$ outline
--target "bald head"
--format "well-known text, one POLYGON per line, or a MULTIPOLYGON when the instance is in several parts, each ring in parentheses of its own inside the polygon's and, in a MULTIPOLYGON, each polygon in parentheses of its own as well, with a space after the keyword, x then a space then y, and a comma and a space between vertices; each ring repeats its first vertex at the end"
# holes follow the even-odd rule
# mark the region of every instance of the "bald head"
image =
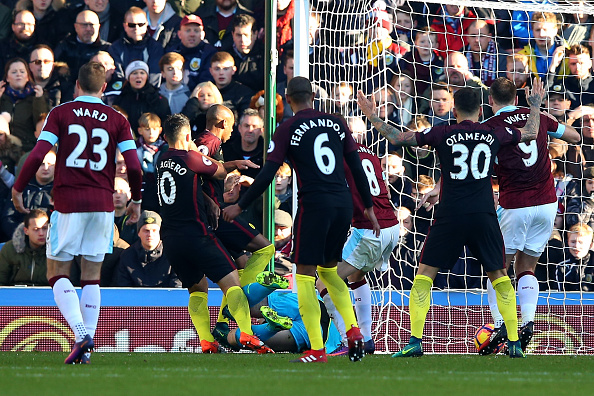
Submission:
POLYGON ((206 114, 206 127, 209 131, 217 136, 224 142, 229 138, 233 128, 235 117, 232 111, 224 105, 218 104, 213 104, 208 110, 206 114))
POLYGON ((95 42, 98 38, 100 25, 98 15, 94 12, 90 10, 84 10, 77 14, 75 25, 75 30, 80 41, 86 44, 90 44, 95 42))

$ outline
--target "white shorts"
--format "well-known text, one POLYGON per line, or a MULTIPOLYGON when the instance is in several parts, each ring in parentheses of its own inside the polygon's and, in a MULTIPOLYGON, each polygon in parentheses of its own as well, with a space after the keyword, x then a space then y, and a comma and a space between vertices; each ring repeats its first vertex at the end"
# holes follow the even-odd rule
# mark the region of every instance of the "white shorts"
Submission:
POLYGON ((507 209, 501 208, 498 214, 499 222, 505 245, 505 253, 508 255, 514 254, 519 250, 530 256, 535 257, 539 257, 543 252, 553 230, 558 205, 556 202, 548 204, 530 207, 513 209, 507 209))
POLYGON ((375 269, 383 271, 387 270, 391 254, 399 240, 400 223, 389 228, 381 229, 380 236, 376 237, 372 230, 364 229, 351 228, 350 234, 344 246, 342 254, 343 260, 352 266, 364 272, 369 272, 375 269))
POLYGON ((88 260, 98 262, 103 261, 105 253, 112 253, 114 228, 114 212, 97 212, 63 213, 54 210, 51 216, 47 237, 46 256, 50 259, 58 261, 71 261, 76 255, 81 255, 88 260))

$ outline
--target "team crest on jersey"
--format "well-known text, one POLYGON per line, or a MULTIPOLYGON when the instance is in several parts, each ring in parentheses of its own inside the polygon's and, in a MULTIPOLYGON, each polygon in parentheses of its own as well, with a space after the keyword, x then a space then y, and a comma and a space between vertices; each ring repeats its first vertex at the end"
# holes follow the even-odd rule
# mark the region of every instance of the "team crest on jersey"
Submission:
POLYGON ((391 65, 394 61, 394 57, 391 53, 387 53, 385 57, 386 64, 387 66, 391 65))
POLYGON ((112 88, 116 90, 120 90, 121 89, 123 85, 121 81, 117 81, 112 84, 112 88))
POLYGON ((201 145, 197 147, 198 151, 204 155, 208 155, 209 153, 208 149, 205 145, 201 145))
POLYGON ((506 129, 508 133, 513 135, 513 130, 508 127, 505 127, 505 129, 506 129))
POLYGON ((444 68, 438 67, 434 69, 435 74, 439 75, 443 74, 444 70, 442 69, 444 68))
POLYGON ((212 165, 212 161, 205 156, 203 156, 202 159, 204 164, 208 166, 212 165))
POLYGON ((274 142, 272 141, 270 141, 268 151, 267 149, 267 153, 271 153, 274 150, 275 146, 274 142))
POLYGON ((191 71, 196 71, 200 68, 201 64, 201 59, 199 58, 192 58, 189 64, 189 67, 191 71))
POLYGON ((424 134, 427 134, 431 129, 430 127, 425 129, 421 132, 424 134))

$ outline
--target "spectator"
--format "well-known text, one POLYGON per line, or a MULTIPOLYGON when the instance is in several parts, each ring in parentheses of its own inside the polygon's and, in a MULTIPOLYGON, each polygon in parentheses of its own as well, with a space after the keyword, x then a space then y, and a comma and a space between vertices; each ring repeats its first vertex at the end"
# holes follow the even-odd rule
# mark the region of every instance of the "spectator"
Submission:
MULTIPOLYGON (((41 113, 37 121, 34 134, 36 139, 38 139, 41 132, 47 116, 47 113, 41 113)), ((19 174, 25 161, 31 152, 31 150, 21 155, 19 154, 20 157, 16 166, 16 171, 15 175, 17 178, 19 174)), ((18 153, 22 153, 22 150, 20 146, 20 139, 18 143, 19 147, 18 153)), ((13 137, 15 139, 19 139, 14 137, 13 137)))
MULTIPOLYGON (((265 90, 259 91, 251 98, 249 108, 257 110, 260 116, 263 120, 266 119, 265 112, 265 90)), ((284 107, 282 97, 277 92, 276 97, 276 101, 275 106, 276 112, 275 114, 277 127, 279 125, 284 115, 284 107)))
POLYGON ((566 226, 570 227, 576 224, 581 223, 586 224, 591 227, 594 227, 594 166, 589 166, 583 170, 583 178, 580 185, 575 188, 574 196, 567 201, 565 216, 566 226))
POLYGON ((416 99, 415 101, 416 94, 414 91, 414 84, 411 76, 406 73, 394 76, 391 82, 391 86, 394 88, 395 110, 395 116, 392 120, 398 128, 406 128, 416 114, 418 113, 416 99))
POLYGON ((276 173, 275 182, 275 193, 276 197, 280 202, 279 210, 286 212, 291 216, 293 212, 292 207, 293 193, 291 184, 292 180, 292 172, 291 168, 287 163, 283 163, 276 173))
POLYGON ((387 175, 388 190, 391 196, 391 200, 395 207, 405 206, 412 212, 415 208, 415 204, 412 198, 412 185, 410 181, 404 177, 405 167, 404 169, 402 158, 399 154, 392 152, 382 157, 380 162, 387 175))
POLYGON ((291 47, 292 49, 293 37, 293 32, 292 27, 295 8, 295 0, 286 0, 277 2, 277 23, 276 21, 277 47, 279 50, 279 55, 282 56, 286 48, 291 47))
POLYGON ((159 92, 167 99, 170 107, 171 113, 180 113, 184 107, 190 95, 190 91, 183 81, 184 58, 180 54, 173 52, 169 52, 164 55, 159 62, 162 76, 165 81, 164 85, 162 82, 159 92))
MULTIPOLYGON (((0 161, 2 164, 0 170, 0 177, 4 183, 6 183, 5 176, 10 177, 3 172, 6 171, 15 176, 15 168, 23 152, 20 139, 12 135, 11 136, 9 124, 4 117, 0 116, 0 161)), ((12 187, 12 183, 14 182, 14 176, 11 182, 9 188, 12 187)), ((3 198, 7 195, 0 195, 0 198, 3 198)))
POLYGON ((353 99, 353 89, 352 85, 346 82, 340 82, 333 87, 327 102, 325 111, 329 113, 339 113, 343 117, 350 117, 354 112, 354 106, 355 102, 353 99))
POLYGON ((474 76, 479 77, 482 83, 489 87, 496 78, 504 76, 506 65, 506 54, 499 52, 498 44, 494 36, 494 26, 495 22, 491 20, 475 19, 469 26, 465 33, 466 35, 465 39, 467 43, 466 47, 466 56, 468 60, 469 67, 474 76))
POLYGON ((99 0, 84 0, 84 7, 82 4, 83 9, 87 9, 93 11, 98 15, 100 23, 99 35, 101 40, 112 43, 122 36, 123 31, 122 22, 124 18, 122 10, 121 12, 116 6, 121 1, 99 0))
MULTIPOLYGON (((44 158, 41 165, 35 174, 35 178, 28 183, 23 192, 23 200, 25 208, 30 210, 37 209, 41 209, 48 213, 53 210, 53 203, 52 192, 56 159, 56 153, 53 151, 49 151, 44 158)), ((1 218, 2 230, 6 236, 12 235, 17 227, 24 220, 24 215, 16 210, 10 196, 4 202, 4 207, 1 218)))
POLYGON ((187 75, 187 84, 190 90, 193 90, 198 84, 209 81, 212 79, 209 69, 211 56, 216 52, 216 48, 204 39, 205 35, 202 19, 195 15, 187 15, 181 20, 178 32, 179 41, 168 46, 167 51, 176 52, 183 56, 186 61, 184 67, 184 75, 187 75))
POLYGON ((70 34, 56 46, 55 55, 57 61, 65 62, 72 71, 70 80, 73 84, 76 80, 80 67, 89 61, 93 55, 100 51, 107 51, 111 45, 107 42, 102 40, 99 36, 99 17, 92 11, 86 10, 80 12, 77 16, 74 24, 75 34, 70 34))
MULTIPOLYGON (((539 76, 546 81, 548 72, 554 73, 560 65, 564 62, 565 48, 565 43, 563 39, 558 36, 558 22, 555 14, 548 12, 535 12, 531 18, 532 39, 519 53, 528 55, 530 60, 530 70, 534 76, 539 76)), ((564 66, 561 73, 566 74, 564 66)))
POLYGON ((64 26, 61 22, 61 18, 65 15, 61 11, 64 9, 65 1, 28 0, 19 0, 15 6, 15 11, 26 10, 31 11, 35 17, 36 23, 35 29, 39 37, 52 48, 61 40, 65 37, 70 28, 64 26))
POLYGON ((35 33, 35 17, 30 11, 24 10, 13 13, 12 29, 12 33, 9 38, 0 42, 0 70, 4 71, 7 61, 13 58, 20 58, 27 59, 31 51, 36 45, 41 43, 38 34, 35 33))
MULTIPOLYGON (((415 209, 413 217, 414 231, 426 235, 428 234, 429 227, 433 218, 434 209, 427 210, 424 206, 417 209, 415 209)), ((426 175, 419 175, 418 179, 412 184, 412 192, 411 194, 414 201, 415 208, 422 197, 422 196, 430 192, 435 187, 435 183, 434 179, 426 175)))
POLYGON ((127 66, 125 76, 126 80, 121 93, 113 103, 119 106, 126 111, 131 126, 133 131, 138 131, 138 120, 143 113, 151 112, 163 119, 171 113, 167 99, 160 95, 159 90, 149 83, 149 67, 144 61, 134 61, 127 66))
POLYGON ((159 157, 162 152, 168 150, 164 140, 160 136, 162 131, 161 124, 161 120, 156 114, 150 113, 143 113, 138 121, 138 138, 136 142, 137 148, 137 154, 143 171, 142 210, 160 211, 159 201, 157 195, 157 184, 155 171, 155 167, 159 160, 159 157))
POLYGON ((125 77, 125 71, 131 62, 138 60, 142 61, 148 65, 151 84, 157 86, 160 81, 160 73, 158 63, 164 53, 163 47, 147 33, 147 17, 143 10, 134 6, 125 13, 123 26, 125 34, 120 38, 114 42, 108 51, 114 60, 116 65, 116 74, 120 77, 125 77))
POLYGON ((129 244, 135 243, 138 239, 136 224, 126 224, 129 218, 126 212, 129 200, 131 199, 131 190, 127 181, 120 177, 116 177, 114 184, 114 192, 113 196, 114 208, 114 222, 118 231, 120 238, 129 244))
POLYGON ((214 79, 215 84, 219 90, 223 98, 223 105, 232 110, 238 120, 238 115, 243 113, 249 106, 250 100, 254 93, 252 89, 234 80, 233 77, 237 69, 234 63, 234 58, 228 53, 223 51, 214 54, 211 60, 210 72, 214 79))
POLYGON ((49 219, 47 213, 40 209, 34 209, 27 214, 24 218, 24 222, 20 224, 12 235, 12 239, 5 244, 0 251, 0 286, 24 285, 31 286, 49 286, 46 274, 47 270, 46 255, 46 239, 49 219))
POLYGON ((367 126, 365 122, 361 117, 349 117, 347 120, 347 124, 350 130, 354 140, 358 143, 368 146, 366 143, 367 137, 367 126))
POLYGON ((10 32, 11 13, 11 9, 4 5, 0 3, 0 42, 6 41, 9 36, 10 32))
POLYGON ((431 28, 437 32, 437 51, 440 56, 445 57, 448 52, 453 51, 462 51, 466 43, 464 39, 472 22, 477 18, 476 14, 467 7, 459 5, 443 5, 438 12, 438 16, 433 19, 431 23, 431 28))
MULTIPOLYGON (((592 36, 592 27, 594 23, 594 15, 588 14, 585 13, 582 7, 580 7, 578 12, 563 15, 562 19, 564 22, 562 36, 568 43, 571 46, 578 44, 587 45, 591 45, 592 43, 590 39, 592 36)), ((579 1, 568 1, 571 3, 577 3, 581 6, 586 2, 581 0, 579 1)))
POLYGON ((49 107, 42 88, 37 85, 33 85, 33 79, 31 73, 25 60, 21 58, 14 58, 6 64, 4 79, 5 83, 0 82, 0 114, 5 113, 10 116, 10 130, 12 134, 20 139, 24 150, 27 151, 31 150, 35 144, 34 132, 35 128, 35 124, 41 113, 49 111, 49 107))
POLYGON ((181 112, 189 118, 192 129, 192 138, 194 139, 196 135, 206 129, 206 113, 213 104, 222 104, 223 100, 222 96, 216 85, 209 81, 198 84, 194 89, 189 99, 181 112))
POLYGON ((252 15, 253 13, 242 5, 236 0, 215 0, 213 5, 212 2, 199 8, 196 13, 204 22, 205 36, 208 42, 219 48, 226 48, 230 46, 232 41, 232 31, 229 27, 231 23, 233 16, 237 14, 245 14, 252 15))
POLYGON ((275 235, 274 239, 275 249, 275 273, 282 275, 291 274, 293 264, 290 257, 292 249, 292 229, 293 223, 291 214, 279 209, 275 209, 275 235))
POLYGON ((590 51, 588 48, 582 45, 573 45, 566 53, 568 60, 568 68, 571 75, 564 78, 563 82, 567 91, 573 94, 571 109, 576 108, 581 105, 594 104, 594 78, 592 75, 592 66, 593 64, 590 51))
POLYGON ((453 114, 453 109, 454 105, 452 89, 445 82, 438 82, 431 85, 431 93, 429 99, 429 110, 427 120, 429 122, 429 126, 436 126, 444 124, 450 124, 451 122, 455 122, 455 118, 453 114))
POLYGON ((260 167, 256 168, 239 169, 240 174, 254 178, 257 176, 263 163, 264 141, 262 136, 263 132, 263 121, 258 112, 252 109, 246 109, 242 115, 238 127, 240 138, 231 139, 223 145, 223 153, 225 161, 230 161, 248 159, 260 167))
POLYGON ((580 178, 585 167, 594 166, 594 105, 583 105, 567 114, 567 124, 572 125, 577 120, 581 120, 581 128, 582 140, 579 145, 571 145, 568 150, 566 167, 569 174, 576 178, 580 178))
POLYGON ((160 236, 161 218, 157 213, 150 211, 143 211, 137 225, 137 232, 140 239, 132 245, 121 254, 118 270, 118 287, 181 287, 181 282, 172 269, 165 255, 163 255, 163 245, 160 236))
MULTIPOLYGON (((114 223, 113 242, 112 253, 107 253, 101 266, 100 285, 102 287, 117 287, 118 268, 121 255, 126 249, 130 247, 130 244, 120 237, 120 234, 116 225, 114 223)), ((74 259, 70 274, 70 278, 74 286, 80 286, 81 268, 81 256, 76 256, 74 259)), ((135 233, 136 229, 135 223, 133 226, 135 233)))
POLYGON ((410 5, 405 3, 394 10, 394 30, 391 34, 393 38, 397 38, 398 41, 402 43, 407 43, 408 45, 412 45, 414 36, 413 32, 417 31, 418 21, 413 16, 414 14, 410 5))
POLYGON ((236 14, 233 18, 230 28, 232 32, 232 44, 228 47, 223 47, 222 50, 228 52, 233 56, 235 65, 237 70, 234 76, 235 80, 255 91, 264 90, 264 80, 265 76, 264 63, 264 45, 258 38, 258 34, 255 20, 252 16, 245 14, 236 14))
POLYGON ((556 289, 560 291, 579 291, 588 292, 594 290, 594 284, 593 280, 594 270, 594 256, 590 250, 593 239, 593 231, 591 227, 587 225, 579 223, 570 227, 567 233, 567 252, 561 260, 557 259, 552 262, 555 267, 555 279, 556 289))
POLYGON ((176 14, 172 6, 165 0, 144 0, 146 6, 144 9, 147 15, 148 24, 147 31, 150 36, 161 44, 164 49, 178 41, 176 33, 182 19, 181 17, 176 14))
POLYGON ((107 85, 102 97, 102 101, 106 104, 112 106, 117 98, 121 93, 125 79, 118 77, 116 73, 115 62, 109 53, 105 51, 98 51, 91 59, 91 60, 102 64, 106 71, 106 81, 107 85))
MULTIPOLYGON (((405 169, 405 175, 412 180, 417 180, 422 175, 429 176, 435 180, 439 179, 440 171, 437 157, 434 150, 429 146, 425 145, 426 146, 402 146, 402 156, 405 169)), ((409 125, 409 130, 417 132, 420 132, 432 127, 424 116, 421 115, 414 118, 409 125)))
POLYGON ((49 102, 49 107, 52 108, 62 103, 72 100, 73 96, 74 87, 70 79, 70 70, 67 64, 63 62, 54 62, 54 54, 50 47, 44 44, 39 44, 31 52, 29 56, 29 65, 33 78, 33 84, 41 86, 49 102))
POLYGON ((119 177, 125 180, 126 181, 128 181, 127 169, 124 158, 122 154, 118 148, 116 151, 116 166, 115 177, 119 177))
POLYGON ((429 27, 425 27, 417 31, 414 40, 414 45, 411 50, 403 56, 399 63, 400 69, 408 72, 410 76, 415 76, 415 90, 416 94, 423 93, 432 83, 437 81, 444 74, 444 63, 443 58, 436 53, 435 48, 437 37, 436 33, 429 27))
POLYGON ((517 105, 521 107, 528 107, 526 96, 527 89, 529 89, 531 85, 529 63, 529 57, 525 54, 516 53, 507 55, 506 64, 506 77, 512 81, 516 85, 518 101, 517 105))

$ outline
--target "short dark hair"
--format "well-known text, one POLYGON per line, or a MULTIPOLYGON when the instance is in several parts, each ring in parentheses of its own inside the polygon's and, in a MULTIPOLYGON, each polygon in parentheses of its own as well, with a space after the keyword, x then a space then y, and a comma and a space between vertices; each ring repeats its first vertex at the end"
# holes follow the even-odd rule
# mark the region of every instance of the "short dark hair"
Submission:
POLYGON ((38 218, 43 217, 47 218, 49 221, 49 217, 47 213, 47 212, 41 209, 32 209, 31 211, 24 216, 24 225, 27 229, 28 228, 31 220, 34 219, 38 218))
POLYGON ((301 104, 306 103, 312 100, 312 94, 313 92, 311 83, 308 78, 298 76, 291 79, 287 86, 286 96, 289 96, 293 102, 301 104))
POLYGON ((106 80, 106 74, 104 66, 101 63, 90 61, 80 68, 78 75, 78 81, 81 89, 85 92, 92 93, 96 93, 100 92, 106 80))
POLYGON ((454 106, 457 112, 462 113, 466 115, 471 115, 476 113, 480 109, 481 103, 481 98, 479 95, 478 90, 470 87, 465 87, 458 90, 454 95, 454 106))
POLYGON ((239 27, 252 26, 252 31, 256 31, 257 29, 256 22, 255 18, 247 14, 235 14, 231 22, 231 32, 233 33, 236 27, 239 27))
POLYGON ((38 44, 32 48, 29 54, 29 61, 31 61, 31 56, 32 52, 37 50, 44 49, 45 49, 51 52, 52 54, 52 56, 54 56, 54 52, 52 48, 49 46, 45 44, 38 44))
POLYGON ((163 133, 167 140, 170 145, 175 142, 180 141, 184 135, 184 130, 190 133, 190 121, 185 115, 181 114, 174 114, 168 116, 163 124, 163 133))
POLYGON ((514 82, 509 79, 505 77, 498 77, 492 84, 489 89, 489 92, 493 100, 497 104, 502 105, 513 104, 515 100, 517 93, 517 89, 514 82))

